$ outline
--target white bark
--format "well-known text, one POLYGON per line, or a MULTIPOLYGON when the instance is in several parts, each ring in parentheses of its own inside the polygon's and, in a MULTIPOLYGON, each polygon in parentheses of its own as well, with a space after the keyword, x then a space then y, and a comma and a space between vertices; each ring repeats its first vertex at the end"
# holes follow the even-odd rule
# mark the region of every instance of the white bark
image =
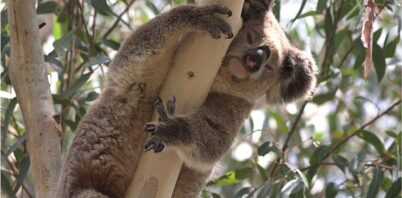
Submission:
MULTIPOLYGON (((212 39, 208 33, 192 33, 185 38, 177 53, 175 64, 170 71, 166 81, 164 84, 160 95, 165 101, 172 96, 176 96, 177 100, 176 109, 177 114, 186 114, 194 111, 200 107, 204 101, 209 91, 222 60, 230 44, 231 40, 222 38, 218 40, 212 39)), ((160 155, 152 152, 143 153, 139 165, 136 171, 132 182, 128 189, 126 197, 132 198, 141 197, 141 195, 154 195, 159 198, 164 197, 171 197, 180 169, 182 165, 182 161, 173 150, 166 148, 160 155)), ((202 5, 216 3, 222 3, 228 6, 232 10, 233 14, 231 18, 223 17, 232 27, 235 35, 241 27, 242 21, 240 17, 241 11, 243 4, 243 0, 200 0, 196 2, 202 5)), ((156 117, 154 113, 154 121, 156 117)))
POLYGON ((10 27, 11 45, 11 56, 10 60, 9 73, 12 84, 17 96, 24 120, 26 132, 28 137, 28 150, 31 162, 32 177, 35 189, 35 193, 36 197, 44 198, 51 197, 56 188, 61 166, 60 127, 53 119, 54 109, 45 67, 43 54, 40 42, 39 29, 36 17, 35 0, 8 0, 8 15, 10 27))

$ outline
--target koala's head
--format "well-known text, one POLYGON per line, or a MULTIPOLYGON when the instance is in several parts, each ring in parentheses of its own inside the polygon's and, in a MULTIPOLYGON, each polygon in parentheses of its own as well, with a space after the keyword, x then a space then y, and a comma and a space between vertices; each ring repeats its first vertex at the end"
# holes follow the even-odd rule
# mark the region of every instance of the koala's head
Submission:
POLYGON ((265 95, 268 103, 281 103, 288 102, 294 99, 303 98, 310 96, 315 86, 317 69, 313 59, 306 53, 292 46, 290 43, 271 10, 272 4, 271 0, 246 0, 242 11, 243 26, 232 42, 225 57, 217 78, 216 83, 220 90, 225 89, 230 90, 231 94, 245 96, 252 99, 265 95))

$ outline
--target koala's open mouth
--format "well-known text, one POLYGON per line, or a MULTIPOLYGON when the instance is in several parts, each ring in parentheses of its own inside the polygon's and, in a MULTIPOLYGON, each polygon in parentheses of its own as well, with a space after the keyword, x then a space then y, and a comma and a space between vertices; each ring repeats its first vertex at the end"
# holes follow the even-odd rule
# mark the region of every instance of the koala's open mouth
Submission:
POLYGON ((243 57, 232 57, 229 61, 229 70, 233 76, 239 79, 244 79, 248 77, 252 74, 257 72, 260 71, 263 66, 266 62, 269 57, 270 53, 269 49, 265 47, 259 47, 257 48, 248 50, 244 55, 243 57))

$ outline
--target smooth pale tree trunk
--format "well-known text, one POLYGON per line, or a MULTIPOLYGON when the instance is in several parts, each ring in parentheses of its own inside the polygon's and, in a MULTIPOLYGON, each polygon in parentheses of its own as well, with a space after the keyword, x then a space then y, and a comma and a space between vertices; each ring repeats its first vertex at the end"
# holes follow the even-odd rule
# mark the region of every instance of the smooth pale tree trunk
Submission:
MULTIPOLYGON (((206 33, 191 33, 185 37, 179 49, 175 58, 175 64, 169 72, 167 79, 162 88, 160 95, 165 101, 172 96, 176 96, 177 100, 176 109, 177 114, 188 114, 198 109, 202 104, 207 96, 219 68, 222 60, 230 44, 231 40, 222 38, 218 40, 212 39, 210 35, 206 33)), ((128 189, 126 198, 134 198, 141 197, 145 195, 153 195, 158 198, 171 197, 180 170, 183 162, 174 151, 167 147, 164 151, 158 154, 151 152, 144 153, 141 158, 139 165, 135 173, 133 180, 128 189)), ((242 23, 240 16, 243 4, 243 0, 200 0, 196 2, 200 5, 204 5, 216 3, 222 3, 226 5, 231 9, 233 13, 232 17, 223 17, 232 27, 235 35, 241 27, 242 23)), ((154 122, 157 116, 154 114, 154 122)))
POLYGON ((8 0, 8 17, 10 26, 11 46, 11 56, 10 60, 9 73, 12 84, 17 96, 22 113, 28 138, 28 149, 31 165, 32 176, 36 197, 41 198, 51 198, 56 188, 61 166, 60 128, 53 118, 54 113, 54 108, 47 77, 42 49, 40 42, 39 28, 36 19, 35 0, 8 0))

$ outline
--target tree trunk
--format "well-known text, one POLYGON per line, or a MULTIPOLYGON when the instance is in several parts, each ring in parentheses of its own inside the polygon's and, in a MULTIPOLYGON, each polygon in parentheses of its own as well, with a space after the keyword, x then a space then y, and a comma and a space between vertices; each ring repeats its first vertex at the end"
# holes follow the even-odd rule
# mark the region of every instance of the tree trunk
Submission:
POLYGON ((28 137, 28 151, 31 162, 32 177, 35 188, 36 197, 44 198, 53 197, 53 193, 56 189, 61 166, 60 128, 53 118, 55 112, 51 95, 45 67, 43 54, 40 42, 39 29, 36 17, 35 1, 31 0, 8 0, 8 15, 10 27, 11 43, 11 56, 10 60, 9 73, 12 84, 17 96, 24 120, 26 132, 28 137))
MULTIPOLYGON (((176 109, 177 114, 188 114, 198 109, 202 104, 207 96, 219 68, 222 60, 229 46, 231 40, 225 39, 216 40, 211 38, 209 34, 197 33, 191 33, 185 37, 177 53, 175 64, 170 70, 167 79, 162 88, 160 95, 165 101, 172 96, 176 96, 177 100, 176 109)), ((128 189, 126 197, 131 198, 141 197, 146 194, 151 194, 158 198, 163 197, 171 197, 180 169, 182 165, 182 161, 175 152, 167 147, 162 153, 158 154, 151 152, 144 153, 141 158, 139 165, 134 175, 133 180, 128 189)), ((215 3, 222 3, 228 6, 232 10, 233 14, 231 18, 223 17, 232 27, 235 35, 241 27, 242 22, 240 15, 243 4, 243 0, 200 0, 196 2, 200 5, 205 5, 215 3)), ((157 116, 154 114, 154 121, 157 116)))

